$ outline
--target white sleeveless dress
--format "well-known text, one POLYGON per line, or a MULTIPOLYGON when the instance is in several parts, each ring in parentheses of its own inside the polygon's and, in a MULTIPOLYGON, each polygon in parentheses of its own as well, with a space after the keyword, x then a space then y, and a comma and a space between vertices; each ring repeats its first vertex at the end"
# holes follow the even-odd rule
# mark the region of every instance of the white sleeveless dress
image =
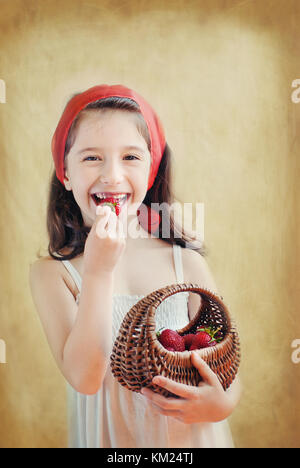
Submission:
MULTIPOLYGON (((227 420, 216 423, 185 424, 173 418, 154 413, 148 405, 144 396, 138 393, 127 390, 113 376, 109 366, 103 384, 99 391, 93 395, 79 394, 67 381, 68 434, 68 448, 230 448, 234 447, 229 426, 227 420)), ((156 310, 156 329, 167 327, 175 330, 183 327, 189 322, 188 311, 188 292, 182 292, 169 297, 156 310)), ((112 338, 114 342, 123 319, 132 306, 145 296, 134 295, 113 295, 113 323, 112 338)), ((181 252, 181 246, 173 245, 174 264, 178 283, 184 283, 181 252)), ((81 290, 81 278, 78 272, 69 261, 62 261, 74 280, 80 292, 81 290)), ((78 303, 79 293, 75 301, 78 303)))

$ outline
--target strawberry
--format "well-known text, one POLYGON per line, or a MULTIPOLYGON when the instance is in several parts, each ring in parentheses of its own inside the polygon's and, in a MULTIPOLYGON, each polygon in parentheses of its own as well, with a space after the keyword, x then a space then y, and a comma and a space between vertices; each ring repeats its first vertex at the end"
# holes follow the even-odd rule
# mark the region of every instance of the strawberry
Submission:
POLYGON ((189 351, 197 350, 200 348, 197 346, 192 344, 189 349, 189 351))
POLYGON ((157 331, 157 336, 159 341, 166 349, 171 348, 172 348, 176 351, 185 351, 185 343, 183 337, 176 332, 176 331, 168 329, 164 329, 162 333, 158 332, 157 331))
POLYGON ((190 350, 198 349, 207 347, 211 341, 212 339, 210 335, 204 331, 200 331, 195 335, 191 345, 190 350))
POLYGON ((208 345, 210 347, 217 345, 217 341, 213 340, 215 341, 211 341, 208 345))
POLYGON ((101 203, 101 206, 105 206, 106 205, 110 207, 112 211, 116 213, 117 217, 119 215, 120 211, 120 206, 119 202, 117 202, 112 198, 107 198, 106 197, 105 202, 101 203))
POLYGON ((175 352, 175 349, 171 347, 170 347, 165 348, 169 351, 175 352))
POLYGON ((197 332, 202 331, 206 332, 207 333, 211 336, 211 339, 216 341, 217 343, 221 341, 222 341, 222 333, 220 332, 221 328, 222 327, 216 328, 214 327, 209 325, 205 326, 205 325, 197 328, 197 332))
POLYGON ((185 349, 187 349, 188 350, 192 344, 193 338, 194 340, 195 335, 191 333, 188 334, 183 336, 185 344, 185 349))
POLYGON ((197 333, 194 337, 192 344, 189 349, 190 351, 195 349, 199 349, 207 347, 215 346, 216 344, 222 340, 220 333, 219 334, 220 327, 218 328, 217 329, 211 326, 205 326, 205 325, 197 328, 197 333))

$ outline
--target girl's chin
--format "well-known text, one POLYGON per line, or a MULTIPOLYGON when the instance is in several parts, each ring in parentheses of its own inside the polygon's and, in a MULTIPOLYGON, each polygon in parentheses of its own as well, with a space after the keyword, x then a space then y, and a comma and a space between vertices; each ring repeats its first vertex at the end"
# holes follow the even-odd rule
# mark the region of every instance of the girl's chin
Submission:
POLYGON ((84 215, 83 218, 84 226, 90 228, 92 227, 96 218, 97 217, 92 218, 88 216, 84 215))

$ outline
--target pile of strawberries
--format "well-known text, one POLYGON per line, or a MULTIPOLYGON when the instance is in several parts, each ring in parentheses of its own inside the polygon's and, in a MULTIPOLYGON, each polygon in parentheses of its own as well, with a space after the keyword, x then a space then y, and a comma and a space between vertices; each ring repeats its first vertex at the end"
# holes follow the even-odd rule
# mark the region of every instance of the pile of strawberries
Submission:
POLYGON ((164 329, 161 334, 159 330, 156 334, 160 343, 161 343, 163 347, 169 351, 177 351, 181 352, 186 350, 190 351, 203 348, 215 346, 219 342, 222 340, 220 332, 220 328, 215 328, 211 326, 204 325, 197 328, 196 333, 190 333, 183 336, 179 335, 176 331, 169 329, 164 329))

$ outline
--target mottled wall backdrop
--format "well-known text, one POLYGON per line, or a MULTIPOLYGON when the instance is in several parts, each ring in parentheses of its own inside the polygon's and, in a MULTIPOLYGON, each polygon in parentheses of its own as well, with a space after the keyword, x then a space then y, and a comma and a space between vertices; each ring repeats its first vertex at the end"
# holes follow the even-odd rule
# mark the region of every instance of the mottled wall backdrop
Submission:
POLYGON ((50 149, 51 137, 64 106, 72 94, 97 84, 123 84, 137 90, 154 106, 165 126, 167 140, 174 153, 174 172, 176 195, 181 202, 205 203, 205 240, 209 249, 208 261, 220 290, 238 323, 242 342, 243 358, 241 371, 244 387, 243 400, 230 420, 237 447, 300 447, 300 366, 291 361, 291 342, 300 336, 299 311, 299 205, 299 148, 300 103, 292 102, 292 81, 300 77, 300 4, 298 0, 200 0, 196 2, 169 1, 47 0, 0 0, 0 73, 2 96, 0 100, 1 240, 1 299, 0 338, 6 349, 6 363, 0 363, 0 446, 5 447, 65 447, 67 438, 66 422, 65 383, 52 357, 31 298, 28 281, 29 264, 34 261, 38 250, 46 254, 47 242, 45 219, 48 184, 53 167, 50 149))

